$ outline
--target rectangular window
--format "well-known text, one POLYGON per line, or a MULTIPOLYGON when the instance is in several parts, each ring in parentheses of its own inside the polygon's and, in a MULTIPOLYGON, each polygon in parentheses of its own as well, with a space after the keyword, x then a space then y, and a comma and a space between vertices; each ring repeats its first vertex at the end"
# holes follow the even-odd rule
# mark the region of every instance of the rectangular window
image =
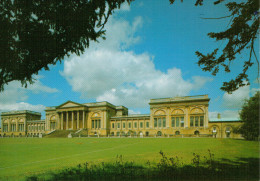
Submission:
POLYGON ((16 125, 15 124, 11 124, 11 129, 13 132, 16 131, 16 125))
POLYGON ((195 116, 195 127, 198 127, 199 125, 199 117, 197 116, 195 116))
POLYGON ((158 118, 158 127, 161 127, 162 126, 161 119, 162 118, 158 118))
POLYGON ((194 117, 192 115, 190 118, 190 127, 193 127, 194 125, 194 117))
POLYGON ((42 130, 44 131, 44 126, 42 126, 42 130))
POLYGON ((128 127, 129 128, 131 128, 131 122, 129 122, 128 127))
POLYGON ((163 118, 163 127, 166 127, 166 118, 163 118))
POLYGON ((180 122, 179 117, 176 117, 176 127, 180 127, 180 122))
POLYGON ((135 128, 137 128, 137 122, 135 122, 134 125, 135 128))
POLYGON ((149 122, 146 122, 146 128, 149 128, 149 122))
POLYGON ((120 128, 120 123, 117 123, 117 128, 120 128))
POLYGON ((184 117, 181 117, 181 127, 184 127, 184 117))
POLYGON ((112 124, 112 128, 115 128, 115 126, 113 122, 112 124))
POLYGON ((94 130, 94 120, 92 120, 92 127, 94 130))
POLYGON ((204 125, 204 116, 200 116, 200 126, 203 127, 204 125))
POLYGON ((125 128, 125 121, 123 124, 123 128, 125 128))
POLYGON ((154 118, 154 127, 157 127, 157 118, 154 118))
POLYGON ((171 126, 174 127, 175 127, 175 117, 172 117, 172 119, 171 126))
POLYGON ((8 125, 6 124, 3 125, 3 130, 4 132, 8 132, 8 125))
POLYGON ((143 122, 140 122, 140 128, 143 128, 143 122))
POLYGON ((101 128, 101 120, 99 120, 99 128, 101 128))
POLYGON ((97 128, 97 120, 95 120, 95 128, 97 128))

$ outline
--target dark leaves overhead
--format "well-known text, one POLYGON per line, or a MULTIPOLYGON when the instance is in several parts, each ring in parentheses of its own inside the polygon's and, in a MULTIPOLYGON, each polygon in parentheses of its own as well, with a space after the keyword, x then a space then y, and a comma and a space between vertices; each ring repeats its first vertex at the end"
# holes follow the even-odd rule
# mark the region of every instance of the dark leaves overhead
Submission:
POLYGON ((196 54, 199 59, 198 63, 202 70, 211 72, 213 76, 218 73, 220 66, 224 67, 225 72, 230 72, 230 62, 237 60, 237 55, 242 53, 243 50, 248 49, 250 50, 250 54, 248 60, 244 62, 243 71, 234 79, 232 79, 228 82, 224 82, 221 89, 229 93, 231 93, 236 90, 240 87, 247 85, 249 85, 249 81, 247 71, 253 64, 252 60, 253 56, 259 67, 259 63, 254 49, 255 41, 257 39, 259 27, 259 4, 258 0, 249 0, 245 3, 239 3, 234 2, 228 3, 226 5, 231 13, 232 23, 230 27, 223 32, 215 33, 209 33, 208 36, 217 40, 217 41, 222 40, 226 42, 225 48, 220 53, 218 49, 216 49, 211 53, 205 55, 197 51, 196 54))
POLYGON ((133 0, 65 0, 67 1, 59 0, 50 1, 40 0, 2 0, 0 4, 0 90, 2 91, 4 85, 11 81, 16 80, 21 81, 26 86, 27 82, 32 82, 32 75, 37 73, 43 68, 48 71, 48 64, 54 64, 73 53, 79 55, 90 45, 90 41, 96 41, 100 37, 105 38, 104 34, 105 32, 103 28, 114 9, 119 8, 122 3, 127 1, 129 3, 133 0))
MULTIPOLYGON (((257 64, 258 68, 258 77, 259 75, 259 62, 254 48, 255 42, 257 39, 259 31, 259 0, 247 0, 246 3, 238 3, 234 0, 234 2, 230 2, 226 4, 227 8, 229 9, 230 15, 222 17, 210 18, 201 18, 204 19, 219 19, 230 18, 231 26, 222 32, 216 33, 210 32, 208 36, 217 40, 226 42, 225 48, 221 51, 217 48, 210 53, 206 54, 206 55, 198 51, 196 53, 199 59, 198 64, 202 69, 204 71, 208 71, 215 75, 219 72, 221 66, 223 67, 225 72, 230 72, 230 66, 231 62, 241 60, 237 58, 237 55, 242 54, 244 50, 249 49, 250 54, 248 60, 244 62, 243 69, 241 73, 237 75, 235 79, 232 79, 228 82, 223 82, 222 90, 231 93, 239 88, 249 84, 248 74, 248 70, 253 64, 253 58, 257 64)), ((196 6, 199 5, 203 5, 204 0, 194 0, 196 6)), ((225 0, 217 0, 212 2, 216 5, 226 1, 225 0)), ((176 0, 170 0, 171 5, 176 0)))

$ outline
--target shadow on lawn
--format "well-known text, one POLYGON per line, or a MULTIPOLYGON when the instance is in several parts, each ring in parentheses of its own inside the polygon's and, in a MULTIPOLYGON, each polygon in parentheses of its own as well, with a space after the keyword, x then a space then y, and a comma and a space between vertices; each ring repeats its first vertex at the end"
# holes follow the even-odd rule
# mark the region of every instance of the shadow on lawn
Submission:
POLYGON ((87 180, 98 180, 102 181, 111 180, 130 180, 139 181, 144 180, 159 181, 182 180, 247 180, 259 180, 259 158, 239 158, 235 161, 227 159, 223 159, 219 161, 214 161, 214 155, 209 151, 209 157, 202 157, 199 155, 194 153, 190 165, 184 165, 180 159, 177 156, 168 158, 162 151, 160 151, 161 159, 158 163, 152 165, 149 161, 144 165, 138 165, 133 162, 124 162, 122 156, 118 156, 114 163, 105 163, 89 165, 88 162, 73 168, 69 168, 55 173, 48 173, 44 175, 32 176, 27 178, 28 181, 46 180, 74 180, 78 181, 87 180))

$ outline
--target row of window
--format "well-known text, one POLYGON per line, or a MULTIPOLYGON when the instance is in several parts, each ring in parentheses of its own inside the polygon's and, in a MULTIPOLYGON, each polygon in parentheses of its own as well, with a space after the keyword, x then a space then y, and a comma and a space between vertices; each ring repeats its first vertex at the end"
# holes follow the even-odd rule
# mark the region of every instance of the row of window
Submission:
MULTIPOLYGON (((112 127, 114 130, 115 127, 120 129, 121 127, 121 123, 112 123, 112 127)), ((144 123, 142 122, 139 123, 139 128, 144 128, 144 123)), ((138 127, 138 123, 136 122, 134 122, 133 127, 133 128, 137 128, 138 127)), ((132 123, 130 122, 129 121, 127 129, 128 128, 132 128, 132 123)), ((122 128, 126 128, 126 124, 124 121, 122 124, 122 128)), ((146 128, 149 128, 149 122, 146 122, 146 128)))
MULTIPOLYGON (((11 124, 10 126, 11 130, 9 131, 13 132, 17 131, 16 126, 16 124, 11 124)), ((18 131, 24 131, 24 124, 22 123, 23 124, 18 124, 18 131)), ((8 132, 8 124, 3 124, 3 132, 8 132)))
POLYGON ((101 127, 101 120, 99 119, 95 120, 92 120, 92 129, 100 129, 101 127))
MULTIPOLYGON (((190 119, 190 127, 203 127, 204 125, 204 116, 191 116, 190 119)), ((178 117, 172 117, 171 120, 171 127, 184 127, 184 117, 180 116, 178 117)), ((165 128, 166 126, 166 117, 156 117, 158 118, 154 118, 154 127, 157 128, 165 128)), ((120 123, 112 123, 112 128, 121 128, 121 127, 120 123)), ((139 128, 143 128, 143 122, 140 122, 139 128)), ((137 122, 134 122, 134 124, 133 128, 137 128, 137 122)), ((122 123, 122 128, 126 128, 126 123, 122 123)), ((149 122, 146 122, 146 128, 149 128, 149 122)), ((131 122, 128 123, 128 128, 132 128, 131 126, 131 122)))
POLYGON ((164 117, 160 117, 162 118, 154 118, 154 125, 155 129, 157 127, 161 128, 162 127, 164 127, 165 129, 166 125, 166 118, 164 117))
MULTIPOLYGON (((128 133, 122 132, 111 132, 111 134, 109 135, 114 136, 128 136, 132 135, 135 136, 139 135, 139 136, 144 134, 142 133, 137 134, 137 132, 126 132, 128 133)), ((149 132, 147 132, 149 131, 145 132, 145 136, 149 136, 149 132)))
POLYGON ((204 116, 190 116, 190 127, 203 127, 204 125, 204 116))
POLYGON ((28 125, 28 131, 44 131, 44 125, 28 125))

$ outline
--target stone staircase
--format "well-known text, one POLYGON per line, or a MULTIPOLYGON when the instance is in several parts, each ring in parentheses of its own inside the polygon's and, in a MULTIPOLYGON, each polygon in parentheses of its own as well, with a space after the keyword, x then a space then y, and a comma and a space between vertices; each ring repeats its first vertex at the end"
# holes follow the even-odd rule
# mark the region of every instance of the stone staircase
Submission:
POLYGON ((74 134, 76 131, 77 130, 56 130, 50 133, 43 137, 48 138, 67 138, 70 133, 74 134))

